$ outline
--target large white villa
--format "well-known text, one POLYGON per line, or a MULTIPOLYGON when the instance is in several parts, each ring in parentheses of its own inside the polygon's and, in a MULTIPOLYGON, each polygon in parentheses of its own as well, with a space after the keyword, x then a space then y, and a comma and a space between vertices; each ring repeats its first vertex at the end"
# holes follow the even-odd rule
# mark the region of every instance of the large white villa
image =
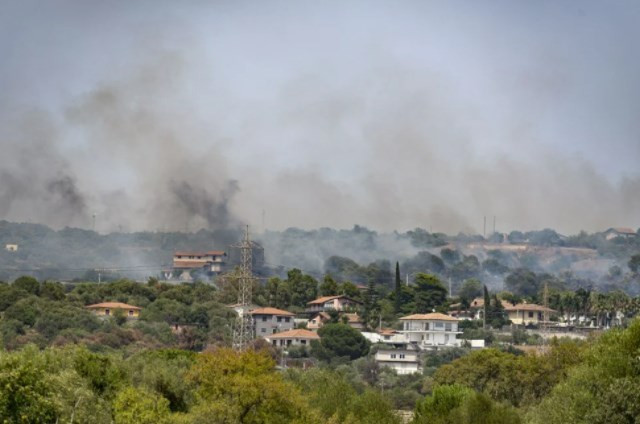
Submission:
POLYGON ((461 333, 458 329, 458 319, 441 313, 429 313, 425 314, 415 314, 399 318, 403 323, 403 327, 400 333, 404 335, 405 343, 413 345, 421 349, 431 349, 441 347, 456 347, 461 345, 461 341, 456 337, 461 333))

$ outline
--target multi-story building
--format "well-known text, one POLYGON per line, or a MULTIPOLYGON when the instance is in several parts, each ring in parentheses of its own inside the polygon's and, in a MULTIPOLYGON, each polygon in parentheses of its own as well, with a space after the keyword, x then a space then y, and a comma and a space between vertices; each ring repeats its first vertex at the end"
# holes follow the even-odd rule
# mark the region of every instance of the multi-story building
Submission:
POLYGON ((461 345, 461 341, 456 336, 461 333, 458 329, 458 319, 441 313, 430 313, 426 314, 415 314, 400 318, 403 323, 403 327, 400 331, 404 336, 406 343, 413 345, 421 349, 431 349, 441 347, 455 347, 461 345))
POLYGON ((290 312, 270 307, 265 307, 252 310, 251 312, 254 322, 256 337, 264 337, 273 334, 291 330, 294 328, 294 314, 290 312))
POLYGON ((394 369, 399 375, 416 373, 421 372, 421 369, 419 357, 419 352, 415 350, 397 350, 379 349, 375 355, 375 360, 380 366, 387 367, 394 369))
POLYGON ((207 276, 211 276, 222 272, 225 266, 227 256, 224 251, 212 250, 214 251, 176 251, 173 256, 173 265, 171 270, 165 272, 165 278, 170 279, 177 278, 181 280, 189 281, 192 279, 191 274, 194 271, 199 272, 207 276))

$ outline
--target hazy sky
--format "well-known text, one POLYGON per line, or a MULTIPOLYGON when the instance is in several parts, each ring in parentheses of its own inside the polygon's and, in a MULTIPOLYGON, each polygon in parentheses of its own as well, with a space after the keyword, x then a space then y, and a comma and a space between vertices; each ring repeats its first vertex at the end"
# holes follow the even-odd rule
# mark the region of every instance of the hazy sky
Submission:
POLYGON ((566 233, 640 224, 640 2, 634 1, 341 1, 329 2, 279 1, 56 1, 0 0, 0 144, 0 219, 89 227, 95 212, 99 229, 176 229, 235 225, 244 221, 259 226, 264 209, 267 228, 365 225, 378 230, 404 230, 419 226, 447 232, 482 231, 482 217, 497 215, 498 230, 554 228, 566 233))

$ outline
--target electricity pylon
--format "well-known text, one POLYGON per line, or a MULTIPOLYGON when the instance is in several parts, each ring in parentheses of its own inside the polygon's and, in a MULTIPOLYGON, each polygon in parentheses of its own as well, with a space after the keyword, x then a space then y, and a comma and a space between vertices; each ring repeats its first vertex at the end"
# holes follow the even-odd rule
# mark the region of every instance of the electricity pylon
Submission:
POLYGON ((252 245, 249 236, 249 227, 247 224, 243 240, 239 244, 232 246, 240 249, 241 259, 241 264, 238 277, 238 305, 241 311, 238 317, 234 328, 233 339, 233 348, 238 351, 245 350, 254 338, 254 328, 252 316, 249 309, 252 302, 252 289, 254 281, 254 277, 252 273, 252 245))

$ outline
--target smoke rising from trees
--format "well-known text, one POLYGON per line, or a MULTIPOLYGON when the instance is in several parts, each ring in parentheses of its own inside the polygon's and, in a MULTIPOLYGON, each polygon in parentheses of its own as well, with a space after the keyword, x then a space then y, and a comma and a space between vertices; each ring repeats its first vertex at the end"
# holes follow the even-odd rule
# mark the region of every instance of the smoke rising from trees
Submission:
POLYGON ((607 41, 632 45, 634 37, 622 39, 621 30, 638 31, 625 20, 625 8, 610 8, 605 15, 596 3, 585 2, 581 13, 559 6, 550 11, 535 10, 549 26, 547 35, 523 21, 529 10, 508 7, 491 16, 480 11, 457 14, 451 6, 427 7, 412 3, 390 10, 381 3, 370 8, 319 6, 313 16, 297 7, 274 6, 278 13, 269 15, 260 5, 253 8, 192 5, 180 10, 170 3, 158 3, 161 7, 126 6, 114 11, 78 9, 71 2, 36 16, 27 6, 5 5, 3 16, 24 16, 26 31, 4 43, 15 59, 0 73, 0 85, 7 88, 1 102, 0 219, 89 228, 96 213, 98 230, 182 230, 234 228, 246 222, 259 227, 264 209, 267 228, 349 228, 356 223, 380 230, 405 230, 418 226, 448 233, 482 231, 482 216, 498 216, 498 230, 554 228, 566 233, 640 224, 640 175, 632 165, 640 156, 637 119, 627 111, 638 111, 639 63, 621 50, 607 50, 607 41), (604 41, 593 38, 587 30, 594 24, 605 26, 604 41), (612 15, 620 18, 619 31, 605 20, 612 15), (553 38, 572 28, 562 44, 553 38), (51 65, 35 79, 33 68, 51 65), (70 62, 57 58, 71 50, 70 62), (591 45, 598 55, 582 49, 591 45))

